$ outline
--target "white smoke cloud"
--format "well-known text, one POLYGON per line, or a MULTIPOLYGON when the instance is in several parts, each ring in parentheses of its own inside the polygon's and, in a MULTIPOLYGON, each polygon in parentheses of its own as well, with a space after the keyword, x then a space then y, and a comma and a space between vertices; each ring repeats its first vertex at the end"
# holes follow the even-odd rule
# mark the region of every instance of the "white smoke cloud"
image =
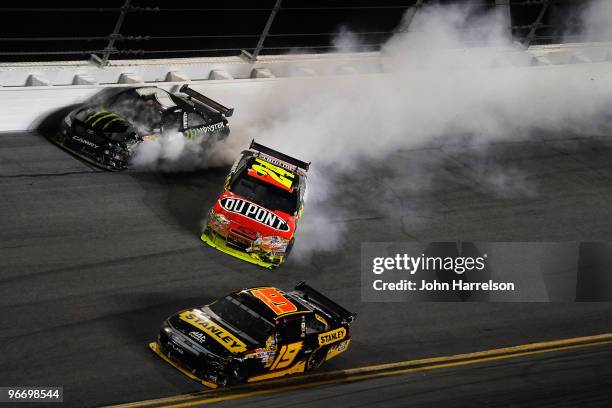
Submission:
POLYGON ((580 41, 596 42, 607 41, 612 41, 612 2, 608 0, 591 0, 584 3, 579 19, 582 29, 578 36, 580 41))
MULTIPOLYGON (((581 132, 591 134, 609 130, 606 117, 612 98, 612 90, 599 73, 589 72, 588 68, 577 69, 529 67, 531 57, 511 41, 507 28, 510 24, 499 11, 475 15, 470 8, 433 6, 420 10, 414 17, 409 31, 400 29, 382 48, 388 73, 382 75, 322 77, 294 80, 290 89, 280 87, 259 98, 257 114, 239 124, 244 145, 252 138, 300 158, 313 161, 312 169, 325 169, 325 176, 310 181, 311 195, 318 198, 308 204, 300 228, 296 241, 296 253, 304 245, 303 255, 310 250, 337 246, 343 232, 341 206, 330 200, 330 183, 350 171, 355 179, 362 177, 364 162, 384 163, 398 151, 445 143, 447 154, 437 155, 440 166, 453 151, 453 145, 484 151, 473 160, 483 160, 483 164, 475 163, 475 176, 480 185, 502 197, 531 196, 538 193, 523 171, 511 165, 497 166, 487 162, 485 147, 489 142, 530 138, 539 133, 581 132), (479 30, 465 30, 476 25, 479 30)), ((387 189, 382 194, 402 194, 403 185, 413 192, 421 190, 425 195, 430 181, 430 168, 411 168, 412 177, 398 177, 389 183, 401 191, 387 189)), ((362 199, 371 201, 373 207, 394 202, 370 192, 376 190, 370 185, 364 185, 362 199)), ((356 49, 355 36, 346 33, 335 43, 346 49, 356 49)), ((402 166, 410 164, 388 163, 390 177, 402 166)), ((610 1, 599 12, 611 20, 610 1)), ((418 217, 428 211, 420 209, 418 217)))
MULTIPOLYGON (((592 130, 602 123, 602 114, 608 110, 610 98, 609 87, 602 87, 602 81, 584 69, 577 75, 563 68, 532 68, 527 66, 531 57, 513 44, 506 33, 509 25, 502 14, 495 12, 474 17, 467 8, 432 6, 419 11, 414 18, 410 31, 400 32, 389 40, 383 49, 388 74, 353 77, 313 78, 294 83, 291 89, 279 89, 267 96, 269 100, 260 101, 258 115, 274 119, 261 122, 257 118, 245 126, 244 140, 254 138, 304 158, 311 158, 316 164, 332 164, 344 168, 360 158, 380 159, 399 149, 415 148, 439 139, 460 141, 468 135, 481 142, 530 136, 534 129, 554 131, 565 130, 592 130), (475 25, 480 29, 463 31, 468 26, 475 25), (475 42, 484 45, 474 49, 475 42)), ((607 20, 612 19, 612 12, 607 12, 607 20)))
MULTIPOLYGON (((531 58, 513 43, 508 35, 509 22, 501 12, 478 13, 468 6, 426 6, 416 13, 408 30, 401 24, 396 33, 383 47, 384 63, 389 73, 382 75, 302 78, 292 80, 291 86, 274 87, 243 104, 231 121, 232 133, 227 142, 212 148, 200 143, 190 143, 172 135, 162 138, 157 147, 147 147, 137 163, 158 169, 157 163, 165 162, 165 170, 186 170, 231 163, 252 138, 302 158, 313 160, 315 166, 333 164, 336 169, 346 170, 359 159, 380 159, 399 149, 415 148, 434 141, 463 138, 468 135, 479 142, 528 136, 535 128, 552 131, 594 129, 601 124, 601 114, 608 109, 609 89, 601 89, 601 82, 585 75, 572 76, 562 69, 541 70, 525 67, 531 58)), ((612 1, 592 0, 584 9, 583 18, 589 30, 597 32, 611 27, 612 1)), ((343 28, 333 43, 341 50, 359 48, 360 38, 343 28)))
POLYGON ((334 179, 329 177, 328 173, 321 168, 314 167, 309 170, 307 191, 305 199, 305 214, 299 223, 296 235, 296 241, 291 257, 306 262, 315 251, 333 251, 338 249, 342 241, 342 237, 345 232, 345 227, 342 221, 343 210, 338 207, 333 211, 328 211, 335 190, 334 179))
MULTIPOLYGON (((429 6, 419 10, 408 29, 402 27, 383 47, 383 61, 387 73, 361 76, 327 76, 291 79, 290 85, 276 86, 272 84, 253 98, 245 98, 231 122, 232 133, 226 141, 207 151, 171 136, 139 151, 134 160, 145 168, 147 163, 154 163, 152 167, 173 170, 231 163, 252 139, 304 160, 312 160, 309 188, 309 200, 299 227, 294 252, 301 260, 314 251, 337 247, 342 242, 344 211, 337 201, 332 202, 336 189, 335 182, 349 173, 356 179, 369 170, 363 163, 387 164, 387 182, 395 188, 381 190, 390 197, 374 196, 372 185, 363 185, 363 199, 372 201, 373 208, 381 204, 403 206, 401 195, 407 192, 427 194, 433 165, 443 165, 455 146, 485 151, 474 160, 486 160, 486 148, 479 147, 495 141, 531 138, 540 133, 554 134, 576 132, 595 134, 610 130, 607 114, 612 100, 612 86, 605 70, 594 67, 529 67, 530 56, 514 44, 508 34, 509 21, 498 11, 477 14, 470 7, 450 6, 429 6), (389 161, 398 151, 445 145, 444 151, 425 166, 389 161)), ((483 185, 503 197, 536 194, 535 187, 526 182, 527 176, 515 167, 481 165, 475 164, 475 174, 483 185)), ((593 33, 608 29, 603 22, 612 20, 612 2, 600 0, 586 10, 584 17, 593 33)), ((358 49, 357 37, 344 31, 334 42, 343 49, 358 49)), ((427 209, 415 212, 421 218, 427 209)))
POLYGON ((193 138, 187 138, 179 131, 167 131, 162 134, 157 134, 152 138, 137 145, 130 160, 130 168, 136 171, 154 171, 171 172, 192 171, 204 168, 214 167, 231 163, 236 155, 230 156, 234 149, 232 143, 226 140, 209 143, 205 139, 209 136, 199 135, 193 138))

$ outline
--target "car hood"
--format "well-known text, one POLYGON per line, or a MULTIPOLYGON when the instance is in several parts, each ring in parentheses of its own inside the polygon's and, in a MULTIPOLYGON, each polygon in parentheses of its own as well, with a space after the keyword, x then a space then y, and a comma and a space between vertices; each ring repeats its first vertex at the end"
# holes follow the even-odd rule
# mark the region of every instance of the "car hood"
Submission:
POLYGON ((201 309, 195 308, 181 311, 168 319, 171 327, 185 335, 193 342, 200 345, 213 353, 222 357, 227 357, 241 354, 257 345, 254 340, 243 334, 233 331, 230 325, 220 319, 206 313, 201 309))
POLYGON ((130 121, 119 114, 101 109, 84 108, 74 114, 74 118, 82 124, 83 128, 87 129, 98 134, 103 135, 107 138, 117 142, 133 142, 137 137, 137 130, 130 121))
POLYGON ((226 190, 218 199, 213 208, 215 212, 223 214, 226 218, 230 220, 230 228, 237 230, 249 236, 253 239, 256 239, 258 233, 263 236, 279 236, 287 239, 291 239, 295 231, 296 221, 296 217, 277 210, 278 211, 271 210, 226 190))

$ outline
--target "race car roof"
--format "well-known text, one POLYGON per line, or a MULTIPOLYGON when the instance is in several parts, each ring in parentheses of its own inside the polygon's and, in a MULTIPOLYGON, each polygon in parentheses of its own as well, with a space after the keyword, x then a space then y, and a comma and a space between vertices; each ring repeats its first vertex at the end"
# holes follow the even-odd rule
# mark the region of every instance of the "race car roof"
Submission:
MULTIPOLYGON (((280 290, 274 287, 259 287, 242 290, 239 294, 246 295, 250 302, 249 306, 251 307, 264 317, 270 320, 275 320, 290 315, 311 312, 311 310, 294 296, 287 294, 280 290)), ((242 300, 246 300, 244 296, 242 300)))
POLYGON ((285 190, 292 192, 295 187, 298 183, 299 178, 295 173, 277 165, 277 164, 259 157, 255 157, 250 159, 247 166, 248 170, 248 175, 268 183, 285 190))

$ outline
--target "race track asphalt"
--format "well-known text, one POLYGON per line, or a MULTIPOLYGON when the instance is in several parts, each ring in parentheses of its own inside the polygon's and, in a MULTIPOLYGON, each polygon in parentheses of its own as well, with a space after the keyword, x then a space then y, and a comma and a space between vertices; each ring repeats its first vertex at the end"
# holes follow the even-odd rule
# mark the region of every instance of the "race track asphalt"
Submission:
MULTIPOLYGON (((366 303, 360 301, 360 244, 367 241, 459 240, 492 241, 612 241, 612 139, 566 137, 492 144, 485 148, 433 148, 396 152, 390 161, 401 164, 389 177, 380 163, 369 163, 366 171, 341 177, 335 193, 323 202, 307 208, 293 258, 279 270, 269 271, 241 262, 203 245, 198 236, 201 218, 218 193, 228 168, 209 169, 191 173, 111 173, 94 169, 57 148, 36 132, 0 133, 0 385, 63 385, 66 406, 99 406, 199 391, 203 389, 154 356, 147 347, 165 317, 184 307, 203 304, 223 294, 243 287, 268 284, 288 289, 302 279, 358 314, 351 350, 324 367, 329 370, 410 359, 475 351, 538 341, 612 332, 612 309, 609 303, 366 303), (338 209, 323 221, 343 230, 340 240, 328 250, 307 251, 318 226, 307 226, 307 218, 327 205, 338 209)), ((569 362, 548 361, 497 362, 508 367, 495 371, 483 367, 457 368, 414 377, 400 377, 332 387, 339 393, 356 397, 340 406, 360 406, 358 401, 371 401, 370 406, 408 406, 443 406, 455 401, 476 404, 483 396, 492 400, 491 406, 511 406, 514 400, 500 398, 500 392, 528 396, 530 383, 544 383, 550 393, 566 393, 572 384, 587 387, 605 401, 611 401, 609 378, 610 349, 568 353, 569 362)), ((325 389, 301 391, 297 398, 306 406, 330 406, 325 389)))
POLYGON ((215 406, 223 407, 278 408, 285 407, 336 406, 350 408, 374 407, 383 408, 406 407, 488 407, 492 408, 509 407, 571 408, 588 406, 605 408, 610 406, 612 381, 612 351, 609 345, 605 347, 566 352, 501 362, 472 365, 466 367, 452 368, 345 384, 337 384, 260 396, 252 396, 217 402, 215 406))

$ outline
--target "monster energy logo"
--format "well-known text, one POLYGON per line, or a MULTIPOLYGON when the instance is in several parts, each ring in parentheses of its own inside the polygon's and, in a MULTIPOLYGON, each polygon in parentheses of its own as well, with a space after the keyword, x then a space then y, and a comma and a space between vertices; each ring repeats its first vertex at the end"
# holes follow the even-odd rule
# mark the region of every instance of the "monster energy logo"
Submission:
POLYGON ((210 125, 201 126, 197 128, 186 129, 183 133, 184 136, 188 138, 194 138, 198 135, 208 133, 213 133, 214 131, 222 129, 225 126, 223 122, 220 122, 210 125))
POLYGON ((120 121, 124 120, 122 117, 115 113, 103 110, 101 111, 95 112, 88 116, 84 123, 90 124, 92 128, 97 126, 102 126, 102 130, 104 130, 112 123, 116 121, 120 121))

